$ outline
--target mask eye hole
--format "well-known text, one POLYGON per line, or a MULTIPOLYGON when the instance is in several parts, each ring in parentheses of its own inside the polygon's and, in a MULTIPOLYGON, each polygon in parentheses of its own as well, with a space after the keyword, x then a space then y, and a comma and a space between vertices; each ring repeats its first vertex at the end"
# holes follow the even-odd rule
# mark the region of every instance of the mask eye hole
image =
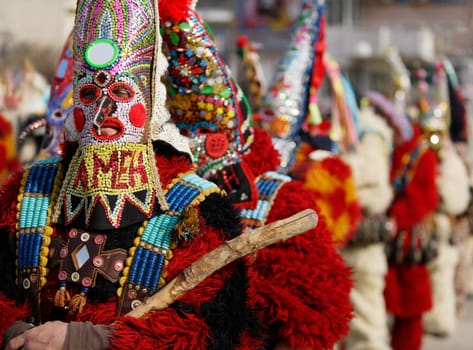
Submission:
POLYGON ((128 85, 124 83, 119 82, 112 84, 109 88, 109 95, 113 100, 121 102, 127 102, 131 100, 134 96, 134 92, 132 88, 128 85))
POLYGON ((97 86, 91 85, 85 85, 80 89, 79 96, 79 97, 82 103, 86 105, 89 105, 96 102, 100 97, 101 95, 101 91, 97 86))

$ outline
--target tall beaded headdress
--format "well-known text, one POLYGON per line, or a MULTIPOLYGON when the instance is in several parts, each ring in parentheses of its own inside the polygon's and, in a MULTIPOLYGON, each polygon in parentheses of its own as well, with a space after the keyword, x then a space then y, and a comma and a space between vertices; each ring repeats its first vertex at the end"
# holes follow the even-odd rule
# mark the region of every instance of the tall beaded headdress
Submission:
POLYGON ((281 153, 281 171, 288 170, 291 157, 296 147, 301 124, 307 114, 307 104, 311 74, 314 63, 315 46, 320 36, 320 28, 325 8, 325 0, 303 0, 302 5, 302 10, 296 21, 288 49, 282 58, 267 92, 262 102, 262 106, 258 112, 262 121, 271 132, 276 146, 281 153))
POLYGON ((161 32, 163 39, 163 50, 169 62, 168 72, 164 80, 168 90, 167 104, 173 120, 179 128, 182 134, 192 138, 192 148, 197 166, 196 173, 222 186, 229 194, 235 204, 240 207, 254 206, 257 199, 254 178, 248 166, 241 158, 248 153, 254 137, 252 127, 252 112, 243 92, 236 83, 218 51, 212 33, 195 10, 197 1, 182 1, 178 3, 168 0, 159 2, 161 21, 161 32))
MULTIPOLYGON (((206 128, 214 134, 203 143, 204 149, 199 152, 201 156, 208 157, 205 162, 215 169, 221 168, 225 162, 237 160, 240 155, 248 150, 253 138, 251 130, 251 114, 246 99, 232 78, 214 43, 212 34, 195 10, 196 1, 187 1, 177 3, 170 1, 160 1, 161 31, 163 39, 163 50, 169 62, 169 68, 165 81, 168 91, 167 104, 174 121, 182 130, 187 129, 192 137, 202 133, 198 131, 206 128)), ((208 175, 208 169, 197 169, 202 176, 208 175)))

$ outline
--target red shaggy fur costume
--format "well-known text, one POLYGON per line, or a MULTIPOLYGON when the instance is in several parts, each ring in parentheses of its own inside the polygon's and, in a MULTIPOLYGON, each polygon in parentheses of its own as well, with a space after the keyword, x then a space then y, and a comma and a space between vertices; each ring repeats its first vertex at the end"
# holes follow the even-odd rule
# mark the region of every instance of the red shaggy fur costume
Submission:
POLYGON ((0 181, 3 180, 20 167, 19 161, 16 157, 15 147, 14 140, 13 132, 11 123, 0 113, 0 181))
MULTIPOLYGON (((258 315, 264 326, 268 327, 269 349, 279 343, 285 343, 291 348, 330 349, 348 330, 348 322, 351 317, 351 306, 349 300, 349 294, 351 286, 348 269, 333 247, 330 234, 322 218, 318 227, 283 243, 272 246, 259 252, 249 262, 250 292, 250 302, 256 309, 258 315)), ((279 154, 274 148, 267 132, 259 129, 254 129, 254 141, 248 153, 241 156, 241 165, 248 179, 254 179, 268 171, 275 171, 279 165, 279 154)), ((266 223, 281 219, 307 208, 317 209, 315 193, 304 190, 302 182, 290 181, 281 186, 266 219, 266 223)), ((191 1, 164 1, 159 1, 160 20, 164 23, 172 23, 176 24, 189 17, 191 1)), ((254 209, 256 201, 250 204, 237 203, 239 208, 254 209)), ((194 123, 193 119, 185 122, 194 123)))
MULTIPOLYGON (((396 350, 415 350, 421 348, 422 338, 422 314, 430 309, 432 305, 432 299, 429 273, 425 264, 409 264, 405 263, 398 265, 390 264, 386 280, 385 296, 387 309, 395 316, 395 320, 392 332, 392 347, 396 350)), ((433 213, 438 205, 439 197, 436 186, 437 159, 435 153, 428 148, 420 157, 413 171, 413 175, 403 191, 397 193, 389 212, 392 217, 396 220, 398 233, 404 230, 407 234, 406 242, 410 242, 411 229, 418 223, 426 219, 428 215, 433 213)), ((415 127, 414 135, 412 139, 396 147, 393 154, 392 168, 391 172, 392 176, 404 167, 404 160, 418 145, 421 140, 419 128, 415 127)), ((408 251, 406 246, 404 252, 408 251)))
MULTIPOLYGON (((309 346, 314 349, 328 349, 347 332, 351 311, 348 297, 351 284, 349 273, 342 260, 331 245, 331 238, 321 218, 318 228, 288 241, 263 250, 247 262, 249 280, 247 306, 257 312, 258 324, 262 324, 263 333, 252 329, 243 329, 237 340, 223 346, 212 344, 215 349, 255 349, 259 347, 269 348, 282 341, 292 347, 309 346)), ((225 285, 240 267, 236 262, 211 276, 196 288, 184 296, 180 302, 192 306, 192 312, 185 312, 175 307, 153 313, 145 320, 115 316, 117 297, 98 303, 88 302, 83 312, 73 321, 89 321, 95 324, 108 325, 114 321, 111 348, 116 349, 138 348, 143 349, 205 349, 214 342, 214 334, 203 316, 205 303, 217 299, 225 285)), ((168 281, 197 258, 221 244, 226 237, 224 231, 212 227, 200 217, 200 226, 202 233, 192 240, 180 242, 168 267, 168 281)), ((302 190, 302 184, 292 180, 281 189, 267 221, 271 222, 288 216, 306 208, 314 208, 313 197, 302 190)), ((22 174, 18 173, 3 186, 0 195, 0 231, 14 239, 15 232, 17 196, 22 174)), ((2 334, 13 321, 23 319, 30 313, 29 304, 18 305, 0 291, 0 330, 2 334)), ((157 156, 156 161, 164 188, 178 174, 190 169, 186 158, 178 156, 169 157, 157 156)), ((48 301, 58 289, 57 272, 53 269, 42 292, 43 300, 43 310, 47 315, 53 307, 48 301)), ((275 151, 261 146, 269 145, 266 132, 256 132, 255 151, 258 146, 260 151, 269 155, 275 151)), ((263 172, 274 166, 273 162, 257 162, 249 156, 247 160, 254 171, 263 172)), ((220 314, 212 316, 223 322, 232 315, 220 314)), ((55 234, 62 234, 61 229, 55 228, 55 234)), ((275 159, 271 157, 261 159, 275 159)))
MULTIPOLYGON (((250 269, 251 292, 255 299, 259 310, 263 310, 262 317, 265 323, 277 327, 275 337, 285 342, 292 348, 330 349, 347 332, 352 309, 349 299, 351 284, 349 277, 349 271, 341 257, 333 247, 331 234, 325 224, 324 218, 320 215, 318 227, 285 242, 260 251, 250 269)), ((268 223, 284 218, 304 209, 313 208, 318 212, 316 194, 305 189, 302 182, 293 180, 284 184, 277 194, 266 221, 268 223)), ((261 129, 254 129, 254 142, 248 155, 241 160, 248 164, 256 177, 267 171, 275 170, 279 164, 279 155, 273 147, 269 134, 261 129)))
MULTIPOLYGON (((232 275, 236 268, 234 264, 217 272, 186 295, 181 301, 193 307, 193 312, 185 312, 171 308, 151 314, 146 320, 132 319, 128 317, 115 317, 117 301, 116 297, 101 303, 88 302, 85 306, 84 311, 76 318, 68 321, 89 321, 95 324, 109 325, 114 321, 111 348, 116 349, 129 349, 133 348, 146 349, 206 349, 211 340, 210 330, 199 310, 202 304, 215 298, 225 283, 232 275)), ((180 242, 179 246, 173 251, 174 255, 167 268, 169 280, 176 276, 180 271, 204 254, 220 245, 227 238, 224 231, 212 227, 200 217, 201 234, 192 240, 180 242)), ((10 240, 14 240, 15 236, 16 208, 18 191, 23 173, 18 173, 7 181, 3 186, 0 193, 0 232, 5 235, 10 235, 10 240)), ((23 305, 17 305, 14 300, 6 297, 5 293, 0 292, 0 334, 4 334, 5 330, 16 320, 23 320, 30 312, 31 308, 27 303, 23 305)), ((163 187, 167 186, 171 180, 181 173, 192 169, 185 156, 162 157, 156 156, 156 162, 160 171, 163 187)), ((50 301, 58 289, 57 270, 52 270, 48 277, 48 283, 42 288, 43 314, 47 316, 53 307, 50 301)), ((263 344, 259 337, 251 336, 245 330, 234 349, 254 349, 263 344)), ((54 235, 63 233, 61 228, 54 228, 54 235)), ((6 241, 6 237, 2 237, 2 242, 6 241)))

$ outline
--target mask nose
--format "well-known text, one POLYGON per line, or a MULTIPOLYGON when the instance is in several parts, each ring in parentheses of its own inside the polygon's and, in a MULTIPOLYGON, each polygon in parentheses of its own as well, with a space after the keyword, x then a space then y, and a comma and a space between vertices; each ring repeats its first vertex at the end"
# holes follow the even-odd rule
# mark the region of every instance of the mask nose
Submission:
POLYGON ((98 128, 99 132, 100 132, 100 128, 104 121, 106 117, 107 117, 111 114, 112 110, 112 100, 106 95, 99 100, 97 109, 94 118, 93 124, 98 128))

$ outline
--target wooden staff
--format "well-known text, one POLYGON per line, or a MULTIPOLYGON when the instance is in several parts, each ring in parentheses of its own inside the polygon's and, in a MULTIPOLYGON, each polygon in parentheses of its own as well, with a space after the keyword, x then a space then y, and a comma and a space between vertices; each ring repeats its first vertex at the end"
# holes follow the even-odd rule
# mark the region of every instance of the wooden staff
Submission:
POLYGON ((254 230, 246 229, 242 234, 235 238, 225 242, 215 249, 204 255, 185 269, 176 277, 168 283, 161 289, 149 298, 142 304, 127 314, 129 316, 140 318, 155 310, 162 310, 166 308, 200 283, 214 272, 227 265, 237 259, 252 253, 269 245, 284 241, 294 236, 305 232, 315 227, 318 222, 318 216, 314 210, 310 209, 306 209, 285 219, 277 221, 254 230))

